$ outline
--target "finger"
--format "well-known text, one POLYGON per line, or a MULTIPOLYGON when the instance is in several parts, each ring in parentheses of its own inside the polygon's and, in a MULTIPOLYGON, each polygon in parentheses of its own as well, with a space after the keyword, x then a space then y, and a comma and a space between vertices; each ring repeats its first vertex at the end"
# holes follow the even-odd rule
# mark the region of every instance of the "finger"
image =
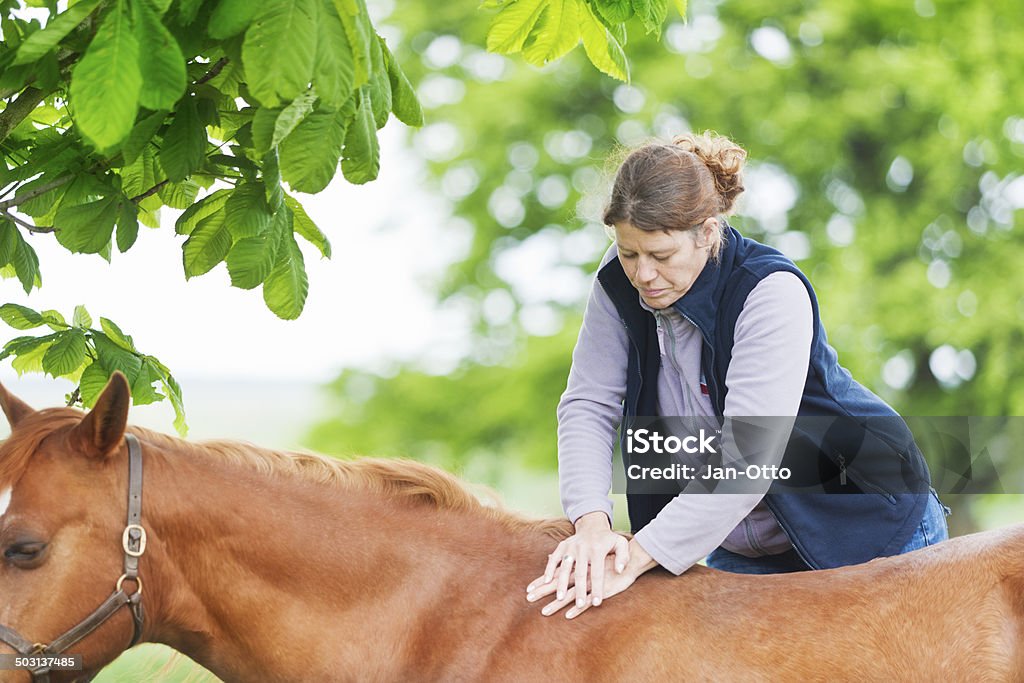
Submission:
POLYGON ((615 568, 617 573, 622 573, 629 561, 629 544, 627 539, 620 535, 617 539, 614 547, 615 559, 615 568))
POLYGON ((543 577, 534 582, 537 585, 533 585, 532 590, 527 595, 527 599, 529 602, 533 602, 541 598, 554 594, 557 588, 557 582, 553 580, 546 583, 542 582, 543 577))
POLYGON ((572 568, 576 558, 568 554, 563 557, 557 573, 557 599, 562 600, 565 596, 568 589, 572 572, 572 568))
POLYGON ((550 616, 556 613, 572 603, 574 599, 575 588, 569 590, 565 596, 561 599, 557 599, 550 602, 542 608, 541 613, 545 616, 550 616))
POLYGON ((553 579, 550 579, 543 575, 536 578, 526 587, 527 593, 535 592, 539 588, 547 584, 553 584, 553 579))
POLYGON ((546 565, 543 578, 545 583, 552 581, 556 568, 561 561, 562 558, 565 553, 566 545, 564 540, 557 545, 555 549, 548 557, 548 561, 546 565))
MULTIPOLYGON (((604 573, 605 557, 601 556, 593 559, 590 569, 591 595, 591 599, 588 603, 592 602, 595 607, 601 604, 604 594, 604 573)), ((578 600, 576 606, 580 606, 578 600)))
POLYGON ((575 605, 569 609, 565 615, 567 619, 573 619, 581 614, 589 608, 592 604, 590 600, 588 600, 581 606, 575 605))
POLYGON ((587 599, 588 573, 588 562, 587 558, 580 558, 576 561, 575 582, 576 606, 582 606, 587 599))

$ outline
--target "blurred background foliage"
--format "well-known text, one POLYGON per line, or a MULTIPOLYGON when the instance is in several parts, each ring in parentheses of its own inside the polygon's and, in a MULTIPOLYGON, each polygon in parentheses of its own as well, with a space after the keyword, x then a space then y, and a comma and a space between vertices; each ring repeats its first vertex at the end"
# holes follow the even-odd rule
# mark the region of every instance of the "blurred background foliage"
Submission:
MULTIPOLYGON (((745 234, 780 248, 802 267, 816 287, 831 342, 852 374, 907 415, 1011 415, 1024 413, 1024 358, 1019 353, 1024 312, 1024 275, 1017 266, 1022 238, 1015 213, 1024 206, 1024 110, 1015 81, 1024 70, 1021 5, 1014 0, 984 2, 862 0, 743 2, 695 0, 685 23, 672 15, 657 40, 634 25, 627 44, 632 82, 622 83, 596 72, 579 49, 543 69, 483 50, 491 14, 468 3, 374 2, 370 10, 416 87, 426 113, 426 127, 407 136, 409 146, 427 161, 431 184, 451 203, 449 248, 459 256, 436 291, 445 305, 471 318, 474 338, 457 367, 406 365, 381 375, 347 370, 332 384, 336 417, 315 427, 310 445, 325 452, 392 454, 423 458, 459 471, 480 460, 552 471, 556 466, 554 414, 593 270, 610 242, 599 219, 614 158, 652 136, 667 138, 686 130, 714 129, 748 148, 747 192, 732 222, 745 234)), ((398 306, 393 334, 403 334, 398 306)))

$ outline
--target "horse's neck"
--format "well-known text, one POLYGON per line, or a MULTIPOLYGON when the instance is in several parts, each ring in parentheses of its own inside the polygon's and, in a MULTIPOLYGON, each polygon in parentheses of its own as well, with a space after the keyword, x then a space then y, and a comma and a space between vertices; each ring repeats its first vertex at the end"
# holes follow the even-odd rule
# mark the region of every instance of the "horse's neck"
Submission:
POLYGON ((301 657, 385 677, 397 659, 393 643, 408 642, 403 624, 435 620, 464 600, 475 601, 482 616, 509 600, 523 603, 522 588, 543 569, 544 555, 555 544, 538 532, 511 532, 499 522, 479 514, 430 508, 349 491, 345 487, 300 480, 293 476, 271 477, 252 468, 204 458, 177 458, 172 462, 159 459, 148 469, 145 512, 152 540, 144 564, 151 639, 173 646, 227 679, 287 680, 290 673, 302 674, 293 657, 301 657), (259 675, 246 667, 259 666, 259 675))

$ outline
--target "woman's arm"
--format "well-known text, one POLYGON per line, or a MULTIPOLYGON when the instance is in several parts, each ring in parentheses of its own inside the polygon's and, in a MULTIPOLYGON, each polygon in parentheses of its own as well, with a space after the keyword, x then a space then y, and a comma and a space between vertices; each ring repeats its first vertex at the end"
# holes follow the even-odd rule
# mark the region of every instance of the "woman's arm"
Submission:
MULTIPOLYGON (((559 480, 561 499, 566 516, 574 523, 587 512, 602 511, 611 521, 612 504, 608 496, 612 480, 612 459, 625 391, 628 353, 628 340, 625 329, 614 306, 601 285, 595 277, 576 345, 566 388, 557 407, 559 480)), ((602 266, 615 256, 614 244, 602 260, 602 266)))

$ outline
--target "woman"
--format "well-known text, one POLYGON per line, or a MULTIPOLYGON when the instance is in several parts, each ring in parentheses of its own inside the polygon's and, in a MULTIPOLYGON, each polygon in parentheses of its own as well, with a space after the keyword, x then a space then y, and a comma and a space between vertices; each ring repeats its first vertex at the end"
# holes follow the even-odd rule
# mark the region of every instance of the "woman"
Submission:
POLYGON ((555 594, 542 611, 547 616, 574 602, 569 618, 628 588, 639 575, 659 565, 678 575, 706 556, 709 567, 741 573, 775 573, 841 566, 913 550, 947 538, 944 508, 929 485, 928 468, 904 423, 890 406, 859 384, 840 365, 820 322, 816 296, 807 278, 780 252, 739 235, 725 220, 743 189, 741 171, 747 153, 727 138, 708 133, 680 135, 670 144, 650 143, 630 153, 618 170, 603 222, 614 231, 614 243, 602 261, 583 319, 566 390, 558 407, 559 472, 562 503, 577 532, 554 548, 543 574, 526 588, 530 602, 555 594), (794 494, 766 488, 728 495, 704 495, 626 492, 633 538, 612 531, 610 491, 616 427, 621 427, 623 462, 631 462, 625 439, 640 416, 687 416, 728 420, 734 416, 797 416, 797 428, 771 445, 768 464, 790 463, 821 473, 821 494, 794 494), (919 485, 871 484, 872 471, 896 470, 919 485), (855 454, 870 468, 857 473, 848 464, 855 454))

